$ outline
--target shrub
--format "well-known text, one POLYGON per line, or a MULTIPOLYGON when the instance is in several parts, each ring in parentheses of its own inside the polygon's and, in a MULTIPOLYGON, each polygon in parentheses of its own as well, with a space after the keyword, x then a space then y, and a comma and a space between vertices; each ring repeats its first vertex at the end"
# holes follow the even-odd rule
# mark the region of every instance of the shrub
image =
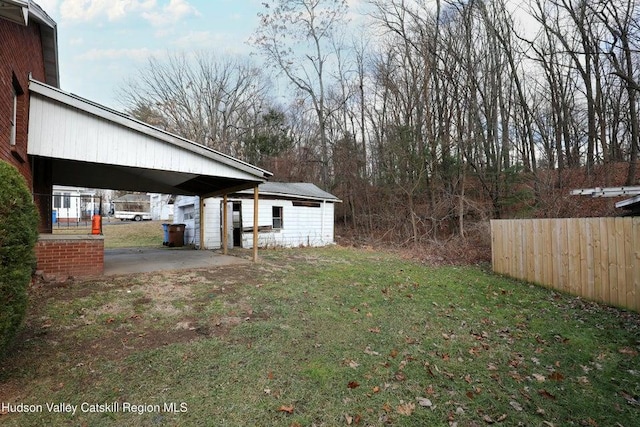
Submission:
POLYGON ((25 180, 16 168, 0 160, 0 356, 4 353, 14 337, 24 318, 27 305, 27 291, 35 265, 35 253, 34 248, 37 238, 38 214, 25 180))

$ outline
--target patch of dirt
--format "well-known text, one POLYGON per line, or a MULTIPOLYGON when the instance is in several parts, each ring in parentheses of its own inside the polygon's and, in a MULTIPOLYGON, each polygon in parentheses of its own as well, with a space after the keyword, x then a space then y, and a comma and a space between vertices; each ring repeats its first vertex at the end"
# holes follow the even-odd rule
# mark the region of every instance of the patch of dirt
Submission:
POLYGON ((254 313, 249 301, 236 293, 242 286, 255 286, 267 283, 283 269, 282 265, 265 262, 243 268, 225 267, 208 270, 161 272, 144 275, 133 275, 104 279, 72 280, 62 283, 34 283, 30 290, 30 303, 26 320, 14 347, 0 363, 0 401, 12 401, 29 397, 21 395, 21 383, 36 381, 41 386, 54 387, 54 378, 63 377, 64 372, 76 369, 87 370, 89 376, 94 375, 92 365, 104 360, 117 361, 137 352, 158 348, 173 344, 215 338, 226 340, 232 330, 240 324, 269 318, 269 313, 254 313), (214 300, 223 301, 221 313, 205 316, 197 309, 201 305, 206 306, 214 300), (89 305, 81 308, 66 309, 68 302, 87 299, 89 305), (96 334, 92 335, 84 328, 96 328, 96 334), (56 308, 52 315, 51 308, 54 304, 56 308))

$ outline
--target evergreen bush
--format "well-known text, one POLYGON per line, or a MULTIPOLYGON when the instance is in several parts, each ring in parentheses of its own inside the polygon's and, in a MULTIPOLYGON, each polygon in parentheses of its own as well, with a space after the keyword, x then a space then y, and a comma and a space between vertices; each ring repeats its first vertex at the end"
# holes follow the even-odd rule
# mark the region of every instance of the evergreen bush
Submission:
POLYGON ((0 356, 4 354, 17 332, 25 316, 27 304, 27 291, 36 263, 34 247, 38 237, 38 213, 24 177, 19 173, 17 169, 4 161, 0 161, 0 356))

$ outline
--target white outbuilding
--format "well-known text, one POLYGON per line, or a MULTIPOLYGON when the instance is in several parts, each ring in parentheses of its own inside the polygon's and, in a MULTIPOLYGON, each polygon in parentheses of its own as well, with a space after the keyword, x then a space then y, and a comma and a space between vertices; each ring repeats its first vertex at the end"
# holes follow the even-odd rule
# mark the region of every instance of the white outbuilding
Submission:
MULTIPOLYGON (((334 205, 342 200, 310 183, 290 183, 266 182, 259 185, 258 212, 257 222, 258 234, 258 247, 290 247, 309 246, 316 247, 334 244, 334 205)), ((226 199, 221 197, 207 198, 203 200, 204 216, 200 215, 200 200, 194 196, 178 196, 175 201, 174 222, 186 224, 185 243, 206 249, 216 249, 223 248, 225 239, 228 247, 253 248, 254 208, 254 190, 243 190, 229 195, 226 199), (204 224, 204 243, 200 244, 200 228, 204 224), (222 233, 225 221, 225 213, 222 208, 226 205, 226 236, 222 233)))

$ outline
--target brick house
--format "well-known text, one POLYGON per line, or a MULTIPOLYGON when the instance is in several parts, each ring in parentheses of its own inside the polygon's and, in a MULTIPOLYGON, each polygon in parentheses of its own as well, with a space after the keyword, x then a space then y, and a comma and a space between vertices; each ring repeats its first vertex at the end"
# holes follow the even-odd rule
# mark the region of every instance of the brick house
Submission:
MULTIPOLYGON (((36 193, 50 194, 52 184, 46 180, 46 165, 37 159, 30 159, 27 153, 29 106, 30 98, 28 94, 30 77, 44 82, 55 87, 59 87, 59 75, 57 55, 57 36, 56 23, 35 3, 25 0, 0 0, 0 75, 0 158, 15 166, 26 179, 29 187, 36 193), (42 179, 34 180, 34 175, 42 179), (37 168, 41 173, 34 173, 37 168)), ((41 217, 45 218, 46 206, 39 206, 41 217)), ((40 226, 45 231, 50 224, 44 223, 40 226)))

